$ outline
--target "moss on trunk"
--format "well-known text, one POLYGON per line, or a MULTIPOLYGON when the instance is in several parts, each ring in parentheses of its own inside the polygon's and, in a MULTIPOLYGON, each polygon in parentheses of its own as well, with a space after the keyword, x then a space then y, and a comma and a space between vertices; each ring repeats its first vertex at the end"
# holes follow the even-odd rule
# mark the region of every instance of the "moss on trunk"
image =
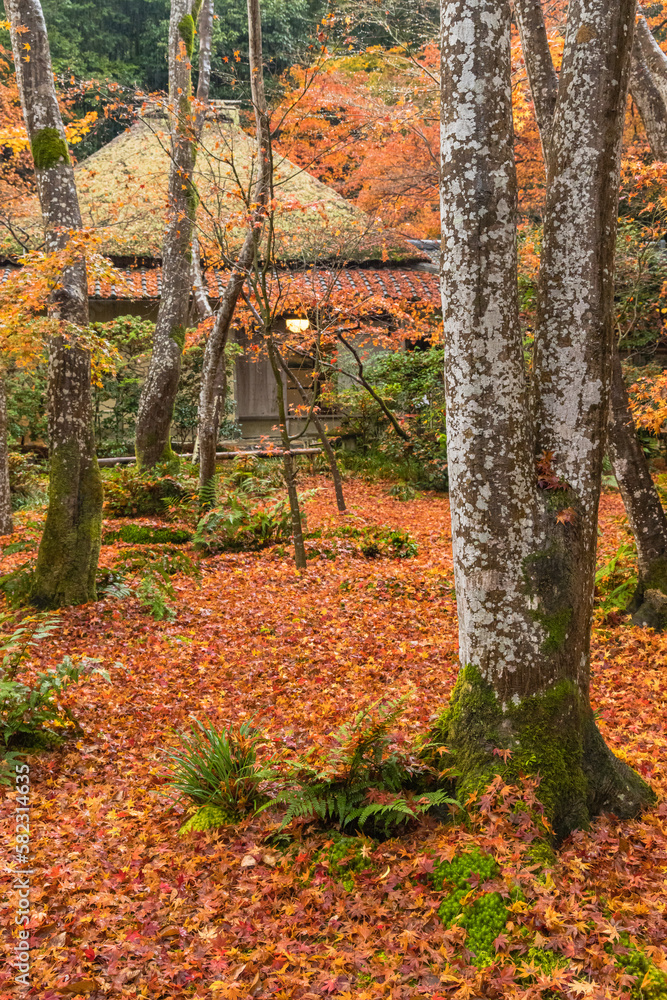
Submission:
POLYGON ((43 607, 58 607, 84 603, 96 599, 96 575, 101 539, 103 490, 97 460, 81 456, 76 441, 57 447, 52 454, 49 487, 49 504, 46 523, 40 546, 31 595, 33 602, 43 607))
POLYGON ((194 19, 190 14, 186 14, 178 23, 179 34, 185 45, 188 56, 191 57, 193 53, 195 29, 194 19))
POLYGON ((541 694, 503 704, 475 666, 466 666, 461 672, 450 701, 431 733, 432 742, 446 747, 453 756, 459 799, 464 802, 473 794, 481 792, 497 773, 508 782, 520 783, 522 775, 540 776, 538 795, 559 839, 574 829, 587 827, 592 816, 601 811, 611 811, 622 817, 634 815, 654 799, 653 792, 641 778, 612 754, 599 733, 588 701, 572 681, 561 680, 541 694))
POLYGON ((31 148, 35 167, 39 170, 50 169, 61 164, 71 164, 67 143, 55 127, 47 127, 35 132, 31 142, 31 148))

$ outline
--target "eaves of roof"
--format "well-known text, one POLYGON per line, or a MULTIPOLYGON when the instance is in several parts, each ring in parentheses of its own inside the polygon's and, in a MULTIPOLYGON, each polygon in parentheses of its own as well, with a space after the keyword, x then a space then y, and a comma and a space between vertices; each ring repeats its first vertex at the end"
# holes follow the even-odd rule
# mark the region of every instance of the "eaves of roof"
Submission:
MULTIPOLYGON (((386 266, 380 268, 352 267, 337 270, 315 269, 304 272, 287 270, 276 273, 284 292, 289 295, 290 286, 303 288, 303 282, 310 283, 315 294, 325 294, 332 281, 337 291, 365 296, 375 295, 398 301, 427 304, 438 309, 441 302, 438 275, 418 269, 386 266)), ((157 301, 161 296, 162 268, 141 268, 118 269, 119 284, 113 284, 97 281, 91 283, 89 290, 90 298, 96 300, 135 301, 157 301)), ((220 297, 224 289, 228 272, 210 269, 205 272, 204 278, 209 296, 213 301, 220 297)), ((0 282, 16 269, 11 264, 0 269, 0 282)))

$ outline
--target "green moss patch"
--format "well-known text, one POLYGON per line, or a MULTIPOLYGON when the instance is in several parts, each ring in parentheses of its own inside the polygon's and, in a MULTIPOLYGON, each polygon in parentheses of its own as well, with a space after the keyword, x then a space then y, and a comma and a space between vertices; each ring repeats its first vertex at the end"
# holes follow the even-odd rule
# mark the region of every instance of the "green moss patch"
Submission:
MULTIPOLYGON (((172 341, 174 341, 182 352, 184 348, 186 332, 186 327, 182 325, 176 325, 172 327, 170 334, 172 341)), ((165 455, 164 461, 168 460, 165 455)))
POLYGON ((123 526, 120 530, 105 533, 102 544, 112 544, 119 541, 131 544, 185 544, 191 541, 193 536, 191 532, 183 529, 155 528, 131 524, 123 526))
POLYGON ((620 945, 605 944, 605 949, 608 954, 614 954, 616 963, 626 975, 636 977, 631 989, 632 1000, 667 1000, 667 977, 652 961, 645 953, 630 943, 629 935, 624 931, 620 936, 620 945), (619 954, 619 947, 623 952, 619 954))
POLYGON ((51 169, 61 164, 71 164, 67 143, 56 128, 47 127, 36 132, 31 142, 31 147, 35 168, 41 170, 51 169))
POLYGON ((438 915, 447 929, 456 924, 467 929, 466 946, 472 954, 474 964, 479 967, 490 965, 495 959, 495 940, 504 930, 508 917, 508 908, 499 892, 482 892, 469 902, 464 902, 474 887, 498 876, 499 869, 493 858, 475 849, 455 857, 451 862, 444 861, 437 865, 432 876, 434 887, 447 893, 438 910, 438 915))
POLYGON ((219 807, 210 805, 206 805, 198 809, 196 813, 192 816, 183 824, 179 830, 179 835, 185 835, 191 832, 202 832, 210 829, 214 829, 235 822, 236 818, 232 816, 225 810, 219 807))
POLYGON ((188 56, 192 56, 194 46, 195 24, 192 16, 189 13, 182 18, 178 25, 179 34, 185 45, 188 56))
POLYGON ((333 843, 328 847, 323 848, 318 854, 311 869, 311 878, 315 876, 320 869, 324 869, 349 892, 353 891, 356 886, 356 874, 369 869, 373 866, 363 854, 364 841, 357 837, 350 837, 334 832, 331 836, 333 843))

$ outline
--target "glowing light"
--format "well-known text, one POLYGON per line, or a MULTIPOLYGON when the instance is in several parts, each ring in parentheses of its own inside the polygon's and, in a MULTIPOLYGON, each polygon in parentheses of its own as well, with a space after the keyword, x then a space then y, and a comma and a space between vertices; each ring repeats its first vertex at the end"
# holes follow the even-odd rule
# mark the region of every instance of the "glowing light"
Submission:
POLYGON ((296 334, 305 332, 309 327, 309 320, 306 318, 293 318, 286 318, 286 325, 289 332, 296 334))

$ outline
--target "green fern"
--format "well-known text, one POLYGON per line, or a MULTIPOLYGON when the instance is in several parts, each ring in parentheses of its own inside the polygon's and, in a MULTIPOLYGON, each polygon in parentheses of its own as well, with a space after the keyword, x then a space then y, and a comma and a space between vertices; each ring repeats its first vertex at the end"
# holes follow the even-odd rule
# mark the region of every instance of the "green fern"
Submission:
POLYGON ((341 830, 354 827, 380 829, 387 835, 395 828, 413 821, 430 809, 456 802, 440 790, 418 794, 403 790, 411 785, 422 784, 435 773, 408 754, 400 755, 392 745, 390 729, 401 713, 405 699, 401 698, 386 704, 375 705, 358 713, 351 722, 340 727, 333 735, 333 745, 324 758, 316 748, 300 759, 288 776, 288 787, 279 792, 264 808, 274 804, 284 805, 286 809, 280 830, 296 820, 311 819, 325 825, 336 824, 341 830))

